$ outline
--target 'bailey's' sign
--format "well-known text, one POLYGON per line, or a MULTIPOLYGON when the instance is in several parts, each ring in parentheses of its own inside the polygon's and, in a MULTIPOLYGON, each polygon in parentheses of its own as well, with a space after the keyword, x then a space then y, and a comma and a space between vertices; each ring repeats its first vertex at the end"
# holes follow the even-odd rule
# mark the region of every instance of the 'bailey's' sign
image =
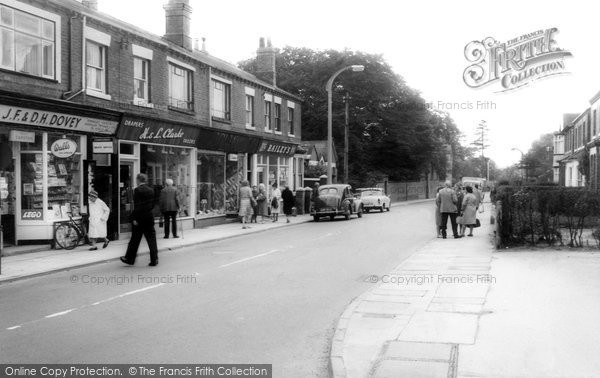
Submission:
POLYGON ((137 118, 124 117, 117 133, 118 138, 123 139, 149 143, 173 145, 180 146, 195 147, 199 133, 199 129, 191 126, 167 123, 160 120, 137 118))

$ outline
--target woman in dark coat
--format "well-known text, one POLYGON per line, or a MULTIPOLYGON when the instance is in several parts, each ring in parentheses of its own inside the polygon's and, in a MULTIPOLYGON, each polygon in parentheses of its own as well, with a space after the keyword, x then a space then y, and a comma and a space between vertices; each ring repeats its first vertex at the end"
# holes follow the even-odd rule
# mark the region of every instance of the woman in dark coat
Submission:
POLYGON ((286 215, 287 223, 290 223, 290 215, 291 217, 293 210, 294 205, 295 207, 295 197, 293 193, 286 184, 285 188, 282 193, 283 206, 284 214, 286 215))

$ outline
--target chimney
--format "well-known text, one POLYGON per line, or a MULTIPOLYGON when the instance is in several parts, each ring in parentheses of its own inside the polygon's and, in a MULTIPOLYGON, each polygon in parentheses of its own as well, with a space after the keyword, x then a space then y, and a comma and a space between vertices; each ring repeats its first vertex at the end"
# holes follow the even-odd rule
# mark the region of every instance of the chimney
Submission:
POLYGON ((276 49, 272 47, 270 37, 267 41, 265 46, 265 40, 262 36, 259 41, 259 47, 257 51, 257 59, 256 64, 257 68, 256 75, 258 78, 275 86, 276 86, 276 65, 275 67, 276 59, 276 49))
POLYGON ((193 46, 192 39, 190 35, 190 26, 192 9, 189 4, 189 0, 170 0, 164 7, 166 15, 166 30, 165 39, 191 51, 193 46))
POLYGON ((82 3, 85 7, 90 9, 94 11, 98 11, 98 0, 82 0, 82 3))

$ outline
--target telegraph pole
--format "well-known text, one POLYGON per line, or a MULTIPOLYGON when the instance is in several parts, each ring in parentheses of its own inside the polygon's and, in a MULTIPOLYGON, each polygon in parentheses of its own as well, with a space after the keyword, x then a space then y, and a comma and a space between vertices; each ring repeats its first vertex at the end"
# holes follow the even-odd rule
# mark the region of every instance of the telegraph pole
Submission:
POLYGON ((349 181, 349 170, 348 163, 349 157, 348 159, 349 151, 349 102, 351 98, 347 92, 343 99, 345 103, 345 117, 344 140, 344 180, 343 182, 347 184, 349 181))

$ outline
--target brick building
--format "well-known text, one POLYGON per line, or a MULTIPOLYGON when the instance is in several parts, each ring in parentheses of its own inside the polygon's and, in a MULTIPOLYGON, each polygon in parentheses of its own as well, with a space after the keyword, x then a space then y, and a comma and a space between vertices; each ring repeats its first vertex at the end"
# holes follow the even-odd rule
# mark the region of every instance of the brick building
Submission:
POLYGON ((85 208, 88 190, 95 189, 112 210, 108 236, 115 238, 129 230, 127 216, 132 207, 132 191, 136 173, 146 173, 158 194, 167 178, 173 179, 180 193, 181 217, 185 227, 196 227, 220 221, 237 211, 237 193, 240 180, 247 179, 254 184, 288 184, 293 188, 302 185, 303 160, 296 152, 301 136, 301 105, 299 99, 276 86, 275 58, 277 52, 268 41, 260 40, 257 52, 258 72, 255 76, 211 55, 191 40, 190 29, 192 10, 187 0, 169 0, 165 7, 166 35, 157 36, 97 11, 97 0, 0 0, 0 144, 12 160, 0 173, 0 192, 2 196, 2 223, 6 226, 9 242, 52 239, 53 223, 66 218, 68 210, 76 214, 85 208))

